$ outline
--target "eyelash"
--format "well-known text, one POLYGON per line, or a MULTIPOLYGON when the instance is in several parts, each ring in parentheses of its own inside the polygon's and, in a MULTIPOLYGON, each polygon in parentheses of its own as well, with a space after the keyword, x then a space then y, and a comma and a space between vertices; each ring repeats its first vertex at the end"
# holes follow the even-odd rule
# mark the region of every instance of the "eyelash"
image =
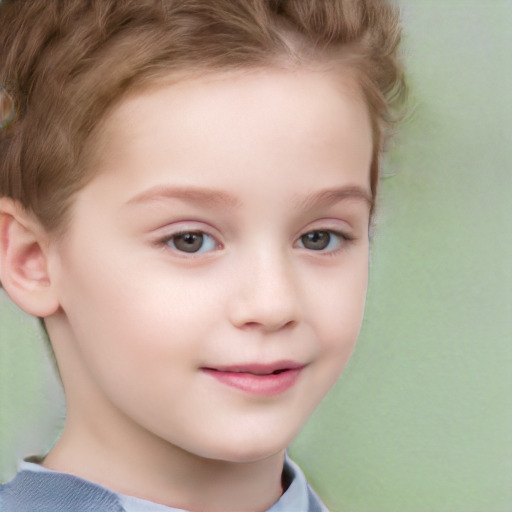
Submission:
MULTIPOLYGON (((217 241, 214 236, 202 230, 195 230, 183 230, 172 234, 160 240, 158 245, 168 248, 178 253, 192 257, 199 254, 209 253, 217 249, 222 248, 222 244, 217 241), (175 245, 180 237, 189 237, 190 246, 193 250, 194 237, 200 237, 200 245, 198 250, 193 251, 182 250, 175 245), (209 240, 207 249, 203 250, 205 237, 209 240)), ((334 256, 347 245, 356 239, 346 233, 330 229, 313 229, 302 234, 295 243, 294 246, 307 251, 324 255, 334 256), (326 247, 316 249, 308 248, 304 244, 308 236, 317 235, 323 236, 325 234, 329 236, 326 247), (337 247, 327 249, 334 239, 337 247)), ((312 243, 316 243, 313 239, 312 243)))
POLYGON ((315 229, 308 231, 299 237, 297 244, 303 245, 300 248, 316 253, 320 253, 326 256, 334 256, 346 247, 346 245, 354 241, 354 238, 346 233, 330 229, 315 229), (309 249, 304 246, 304 240, 308 235, 312 235, 315 234, 327 234, 329 237, 327 245, 325 248, 317 249, 309 249), (332 243, 333 239, 336 240, 336 247, 329 249, 326 248, 332 243))

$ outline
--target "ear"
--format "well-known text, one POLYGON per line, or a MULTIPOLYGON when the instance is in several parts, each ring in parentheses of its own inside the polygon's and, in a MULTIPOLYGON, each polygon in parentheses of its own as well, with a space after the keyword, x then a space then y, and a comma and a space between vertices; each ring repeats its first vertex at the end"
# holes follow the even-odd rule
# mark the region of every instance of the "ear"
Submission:
POLYGON ((56 312, 59 307, 52 285, 47 265, 48 239, 46 232, 39 222, 17 202, 8 198, 0 198, 0 280, 10 298, 22 309, 29 314, 43 318, 51 315, 56 312))

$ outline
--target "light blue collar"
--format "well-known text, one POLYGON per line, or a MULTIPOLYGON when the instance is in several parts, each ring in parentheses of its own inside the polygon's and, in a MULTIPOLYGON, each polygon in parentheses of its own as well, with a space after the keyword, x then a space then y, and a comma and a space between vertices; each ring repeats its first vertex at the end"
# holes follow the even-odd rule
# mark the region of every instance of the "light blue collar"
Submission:
MULTIPOLYGON (((310 497, 311 491, 305 476, 299 467, 287 457, 285 459, 284 473, 290 483, 287 489, 280 498, 267 512, 285 512, 306 511, 310 510, 310 497)), ((135 497, 121 494, 117 494, 120 503, 126 512, 185 512, 181 509, 173 508, 135 497)), ((20 465, 20 470, 28 471, 56 473, 35 463, 25 461, 20 465)), ((318 499, 317 507, 320 512, 329 512, 318 499)))

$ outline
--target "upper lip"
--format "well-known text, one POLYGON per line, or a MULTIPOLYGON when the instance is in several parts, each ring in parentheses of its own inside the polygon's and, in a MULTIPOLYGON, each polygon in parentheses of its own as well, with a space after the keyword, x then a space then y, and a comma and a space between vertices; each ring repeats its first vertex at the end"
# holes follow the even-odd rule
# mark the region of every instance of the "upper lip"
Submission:
POLYGON ((232 365, 207 367, 206 365, 203 369, 229 373, 247 373, 257 375, 269 375, 274 373, 278 373, 289 370, 294 370, 303 368, 305 364, 293 361, 285 360, 266 364, 259 363, 237 364, 232 365))

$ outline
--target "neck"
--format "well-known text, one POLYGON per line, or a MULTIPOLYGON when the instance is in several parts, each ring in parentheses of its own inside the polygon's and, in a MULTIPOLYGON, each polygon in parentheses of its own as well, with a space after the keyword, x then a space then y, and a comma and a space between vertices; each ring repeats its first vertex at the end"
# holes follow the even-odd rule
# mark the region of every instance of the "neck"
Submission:
POLYGON ((106 436, 105 431, 95 432, 82 421, 75 423, 74 417, 69 416, 62 436, 44 460, 43 465, 50 469, 75 475, 106 487, 115 492, 133 496, 169 506, 196 512, 260 512, 266 510, 279 499, 282 492, 281 479, 284 457, 284 451, 264 459, 250 462, 232 462, 207 459, 186 451, 150 434, 141 442, 141 435, 133 437, 126 431, 126 426, 120 430, 108 430, 116 436, 106 436))

